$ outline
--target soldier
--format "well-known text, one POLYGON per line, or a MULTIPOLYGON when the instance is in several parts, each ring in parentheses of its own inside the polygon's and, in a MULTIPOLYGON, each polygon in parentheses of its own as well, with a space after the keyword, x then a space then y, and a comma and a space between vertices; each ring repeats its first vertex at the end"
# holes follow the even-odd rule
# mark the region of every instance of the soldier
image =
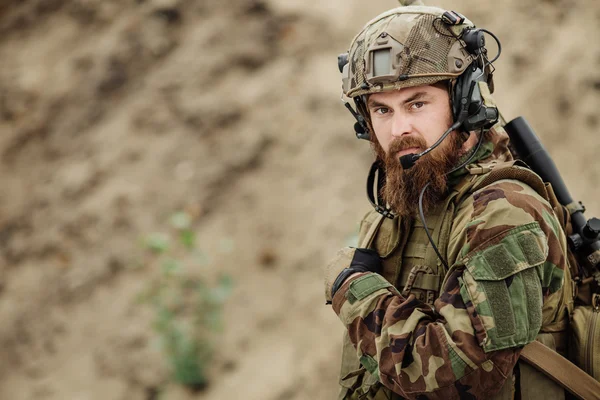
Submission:
POLYGON ((359 248, 343 248, 325 269, 325 296, 346 328, 342 358, 340 399, 463 399, 564 398, 563 388, 518 359, 523 346, 537 339, 555 351, 564 352, 565 335, 572 298, 567 260, 565 237, 539 182, 514 164, 503 123, 491 96, 493 64, 488 58, 483 30, 479 30, 461 14, 405 0, 403 6, 384 13, 370 21, 352 41, 348 55, 340 57, 344 94, 353 100, 358 111, 347 105, 356 118, 357 137, 369 139, 376 155, 367 186, 373 209, 361 220, 359 248))

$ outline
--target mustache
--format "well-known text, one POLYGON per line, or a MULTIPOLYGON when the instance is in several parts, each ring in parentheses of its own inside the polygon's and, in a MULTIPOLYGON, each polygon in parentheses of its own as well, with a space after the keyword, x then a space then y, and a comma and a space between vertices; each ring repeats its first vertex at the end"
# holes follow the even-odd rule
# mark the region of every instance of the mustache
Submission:
POLYGON ((393 155, 400 151, 411 148, 417 148, 421 152, 427 147, 425 141, 418 137, 413 136, 409 136, 404 138, 399 138, 395 140, 390 144, 388 154, 393 155))

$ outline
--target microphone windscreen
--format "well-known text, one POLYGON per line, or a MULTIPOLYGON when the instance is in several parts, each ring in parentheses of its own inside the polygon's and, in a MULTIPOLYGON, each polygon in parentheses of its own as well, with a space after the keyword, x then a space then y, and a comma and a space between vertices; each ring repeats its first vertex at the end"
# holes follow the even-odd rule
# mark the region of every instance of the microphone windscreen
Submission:
POLYGON ((406 170, 411 168, 419 158, 420 157, 416 154, 407 154, 400 157, 400 161, 402 168, 406 170))
POLYGON ((354 127, 355 132, 358 134, 363 134, 365 133, 365 129, 364 128, 359 122, 355 122, 354 127))

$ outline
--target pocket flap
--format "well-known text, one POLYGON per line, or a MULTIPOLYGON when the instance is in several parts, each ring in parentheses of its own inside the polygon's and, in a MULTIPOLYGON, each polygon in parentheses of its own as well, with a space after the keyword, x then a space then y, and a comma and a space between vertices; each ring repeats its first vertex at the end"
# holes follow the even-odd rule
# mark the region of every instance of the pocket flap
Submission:
POLYGON ((538 222, 532 222, 506 231, 496 236, 472 251, 465 258, 465 265, 475 280, 502 280, 521 271, 541 264, 546 260, 549 250, 546 237, 538 222), (484 247, 481 251, 477 249, 484 247))

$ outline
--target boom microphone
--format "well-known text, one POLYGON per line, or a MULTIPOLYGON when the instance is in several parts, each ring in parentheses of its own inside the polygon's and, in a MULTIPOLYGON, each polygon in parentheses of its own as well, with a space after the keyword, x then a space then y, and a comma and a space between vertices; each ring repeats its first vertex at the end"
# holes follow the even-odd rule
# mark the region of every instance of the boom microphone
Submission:
POLYGON ((423 156, 427 154, 434 149, 439 146, 442 142, 451 132, 455 130, 461 125, 463 121, 457 121, 431 146, 422 152, 418 154, 413 153, 404 155, 399 158, 400 162, 403 169, 406 170, 412 168, 417 161, 423 156))

